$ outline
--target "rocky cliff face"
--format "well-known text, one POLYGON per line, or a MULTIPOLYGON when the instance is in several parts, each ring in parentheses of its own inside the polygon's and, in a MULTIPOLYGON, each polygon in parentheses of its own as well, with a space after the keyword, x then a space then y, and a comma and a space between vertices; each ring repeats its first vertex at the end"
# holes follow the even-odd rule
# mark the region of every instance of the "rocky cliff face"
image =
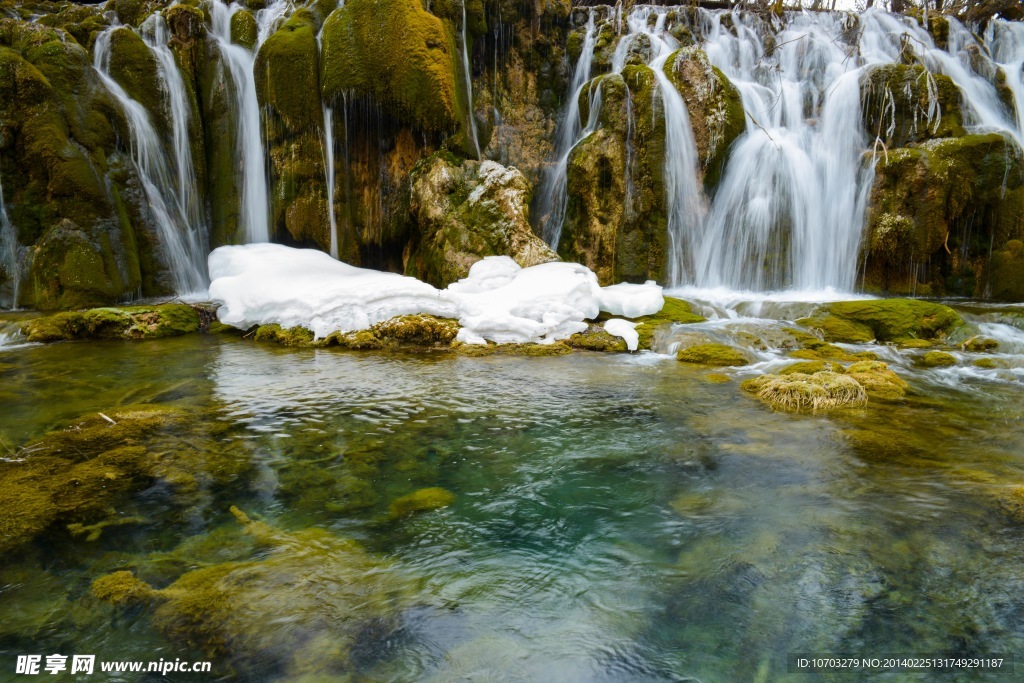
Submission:
MULTIPOLYGON (((752 74, 784 68, 785 21, 757 23, 743 16, 683 8, 628 14, 619 7, 572 8, 568 0, 434 0, 360 0, 287 3, 269 0, 213 5, 211 1, 114 0, 93 4, 0 1, 0 183, 12 247, 0 261, 0 302, 49 309, 95 305, 180 291, 165 219, 152 199, 161 196, 171 212, 197 214, 176 228, 185 242, 207 248, 250 240, 252 197, 242 150, 255 139, 266 232, 273 241, 331 251, 347 262, 417 275, 441 286, 458 278, 482 255, 506 253, 525 263, 559 257, 587 264, 604 283, 668 279, 673 250, 698 248, 675 235, 665 165, 677 153, 667 137, 660 78, 665 77, 686 105, 702 211, 712 207, 738 140, 763 132, 779 145, 762 113, 749 111, 750 84, 732 83, 721 60, 730 40, 758 45, 752 74), (556 131, 572 100, 578 105, 581 134, 565 151, 562 237, 549 249, 534 235, 545 176, 557 165, 556 131), (105 72, 148 119, 174 177, 186 151, 191 166, 172 188, 157 188, 138 151, 132 119, 93 65, 101 35, 109 55, 105 72), (225 51, 231 44, 249 55, 258 129, 246 144, 239 80, 225 51), (180 83, 170 84, 155 51, 153 13, 158 14, 180 83), (585 59, 592 79, 573 91, 573 71, 585 59), (214 23, 218 12, 230 22, 224 33, 214 23)), ((961 82, 968 76, 989 86, 1007 122, 1015 120, 1024 76, 1005 66, 1008 40, 987 35, 955 55, 966 74, 952 78, 936 52, 964 42, 955 21, 933 16, 920 48, 911 40, 892 62, 873 66, 859 35, 869 21, 852 18, 837 37, 866 65, 860 82, 865 164, 875 166, 861 246, 858 285, 870 291, 1024 298, 1020 278, 1024 229, 1024 161, 1017 136, 987 128, 970 110, 975 94, 961 82)), ((779 224, 773 255, 787 253, 786 225, 779 224)), ((804 115, 811 129, 823 102, 808 101, 804 115)))

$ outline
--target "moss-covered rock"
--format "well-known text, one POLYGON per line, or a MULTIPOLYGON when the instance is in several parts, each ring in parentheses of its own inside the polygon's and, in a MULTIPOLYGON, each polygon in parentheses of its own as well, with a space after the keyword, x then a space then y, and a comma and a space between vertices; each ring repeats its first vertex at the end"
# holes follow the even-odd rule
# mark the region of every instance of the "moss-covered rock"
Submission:
POLYGON ((586 331, 572 335, 565 343, 575 349, 605 352, 624 352, 628 350, 626 341, 622 338, 611 334, 599 325, 591 323, 586 331))
POLYGON ((414 514, 450 506, 455 500, 455 495, 441 487, 430 487, 415 491, 392 501, 389 506, 389 516, 393 521, 414 514))
POLYGON ((637 324, 636 330, 639 336, 639 350, 651 350, 655 332, 660 327, 675 324, 686 324, 702 322, 706 319, 692 312, 692 308, 688 302, 671 297, 664 297, 665 305, 658 313, 633 319, 637 324))
POLYGON ((866 237, 863 244, 864 284, 868 290, 921 295, 951 294, 1012 299, 1018 280, 1013 278, 1013 259, 1003 255, 999 246, 1024 236, 1024 153, 1011 141, 996 132, 926 141, 915 147, 892 149, 877 154, 866 237), (996 246, 990 266, 986 267, 991 247, 996 246))
POLYGON ((240 10, 231 15, 230 29, 231 41, 250 50, 255 48, 258 38, 258 25, 254 16, 249 12, 245 10, 240 10))
POLYGON ((869 397, 890 400, 894 400, 904 397, 908 384, 888 367, 887 363, 876 361, 862 361, 847 367, 847 374, 862 385, 869 397))
POLYGON ((169 126, 157 61, 152 52, 139 35, 130 28, 122 27, 113 30, 109 37, 110 42, 109 71, 110 75, 125 91, 130 97, 141 104, 147 111, 158 130, 167 131, 169 126))
POLYGON ((937 138, 958 137, 965 134, 961 111, 962 105, 960 91, 948 76, 931 74, 923 65, 888 64, 874 67, 862 77, 861 98, 864 105, 866 129, 871 137, 879 139, 890 148, 905 147, 908 143, 937 138))
POLYGON ((955 357, 948 353, 937 351, 931 351, 926 353, 918 359, 918 363, 924 367, 934 368, 937 367, 947 367, 954 366, 958 363, 955 357))
POLYGON ((410 603, 416 586, 382 559, 371 555, 355 542, 316 528, 290 533, 253 520, 231 508, 245 530, 268 554, 259 561, 221 563, 190 571, 159 591, 122 572, 97 579, 92 586, 96 596, 122 606, 143 600, 155 604, 153 623, 166 638, 198 649, 224 663, 225 669, 236 675, 249 675, 259 671, 276 670, 291 678, 337 676, 354 669, 352 650, 364 634, 371 633, 378 639, 399 628, 398 611, 410 603))
POLYGON ((740 92, 717 67, 712 66, 705 52, 697 47, 685 47, 672 54, 665 63, 664 71, 683 98, 687 107, 706 187, 713 188, 718 184, 732 143, 745 131, 746 123, 740 92))
POLYGON ((974 335, 959 345, 962 350, 975 353, 981 353, 993 351, 999 348, 999 343, 997 340, 979 335, 974 335))
POLYGON ((816 360, 794 363, 783 368, 776 374, 785 375, 797 373, 801 374, 810 375, 820 372, 830 372, 838 374, 846 374, 846 368, 838 362, 816 360))
POLYGON ((775 409, 793 412, 817 412, 841 408, 858 407, 867 403, 868 395, 863 386, 851 376, 825 370, 810 374, 796 372, 782 375, 764 375, 742 382, 741 387, 775 409))
POLYGON ((314 13, 305 9, 299 9, 276 31, 262 44, 257 54, 254 69, 257 94, 261 105, 278 115, 289 132, 298 132, 314 128, 318 129, 322 124, 319 93, 319 52, 317 42, 318 21, 314 13))
POLYGON ((875 340, 887 342, 899 342, 910 339, 943 339, 964 322, 959 315, 947 306, 935 303, 910 299, 880 299, 831 303, 821 307, 810 317, 799 321, 801 325, 820 330, 827 340, 840 342, 861 343, 875 340))
POLYGON ((200 312, 188 304, 161 304, 163 305, 113 308, 100 308, 81 311, 58 313, 28 320, 22 325, 22 331, 31 342, 48 342, 81 339, 149 339, 181 335, 198 332, 201 326, 200 312))
POLYGON ((322 94, 325 101, 335 101, 347 92, 372 96, 404 120, 426 131, 452 131, 464 120, 458 92, 457 51, 453 26, 426 11, 418 0, 351 0, 327 18, 323 31, 323 62, 321 72, 322 94))
POLYGON ((722 367, 729 366, 746 366, 752 361, 749 355, 737 349, 721 344, 702 344, 679 350, 676 358, 683 362, 708 366, 722 367))
POLYGON ((1002 249, 994 251, 987 269, 985 280, 986 289, 993 299, 1018 302, 1024 300, 1024 240, 1014 239, 1007 242, 1002 249))
POLYGON ((492 161, 458 163, 454 157, 439 152, 416 165, 412 177, 411 210, 418 229, 407 251, 405 272, 441 288, 467 276, 471 265, 486 256, 508 255, 521 266, 526 267, 559 259, 533 232, 528 221, 530 188, 524 176, 515 168, 506 168, 492 161))

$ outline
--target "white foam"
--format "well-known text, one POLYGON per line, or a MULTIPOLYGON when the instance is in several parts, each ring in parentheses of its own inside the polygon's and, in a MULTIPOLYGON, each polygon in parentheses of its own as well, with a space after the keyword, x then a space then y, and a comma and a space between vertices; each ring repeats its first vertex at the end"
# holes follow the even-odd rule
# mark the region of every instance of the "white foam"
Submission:
POLYGON ((603 327, 609 334, 620 337, 625 340, 629 351, 637 351, 639 344, 639 335, 635 329, 638 323, 631 322, 620 318, 607 320, 603 327))
POLYGON ((217 314, 222 322, 244 329, 255 325, 277 323, 283 327, 304 326, 320 338, 334 331, 346 332, 364 329, 394 316, 422 313, 458 319, 462 327, 457 338, 465 343, 551 343, 587 329, 586 320, 595 318, 601 311, 633 317, 657 313, 664 305, 661 287, 652 282, 641 285, 624 284, 601 288, 594 273, 580 264, 555 262, 522 268, 507 256, 488 257, 472 265, 468 276, 442 291, 411 277, 348 266, 316 250, 301 250, 273 244, 252 244, 217 248, 210 254, 211 300, 222 305, 217 314))

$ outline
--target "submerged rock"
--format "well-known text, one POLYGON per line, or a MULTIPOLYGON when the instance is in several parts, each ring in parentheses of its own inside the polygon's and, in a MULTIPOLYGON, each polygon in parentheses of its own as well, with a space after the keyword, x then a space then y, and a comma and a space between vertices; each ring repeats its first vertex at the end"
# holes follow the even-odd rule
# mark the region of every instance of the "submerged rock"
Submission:
POLYGON ((955 357, 948 353, 937 351, 931 351, 923 355, 918 361, 920 365, 931 368, 940 367, 947 367, 954 366, 958 363, 955 357))
POLYGON ((153 623, 164 636, 204 652, 208 657, 221 659, 236 673, 278 671, 287 676, 342 676, 352 669, 351 651, 364 636, 379 640, 398 629, 400 609, 412 604, 416 585, 381 558, 373 556, 356 543, 317 528, 288 533, 251 519, 235 508, 231 511, 255 541, 269 552, 263 560, 217 564, 191 571, 159 591, 124 571, 98 578, 93 584, 94 595, 115 605, 154 604, 153 623))
POLYGON ((455 495, 440 486, 421 489, 392 501, 389 507, 389 519, 396 520, 414 514, 450 506, 455 500, 455 495))
POLYGON ((847 369, 848 375, 859 382, 865 389, 870 397, 875 398, 891 400, 902 398, 905 394, 908 384, 888 367, 886 363, 878 361, 864 361, 850 365, 847 369))

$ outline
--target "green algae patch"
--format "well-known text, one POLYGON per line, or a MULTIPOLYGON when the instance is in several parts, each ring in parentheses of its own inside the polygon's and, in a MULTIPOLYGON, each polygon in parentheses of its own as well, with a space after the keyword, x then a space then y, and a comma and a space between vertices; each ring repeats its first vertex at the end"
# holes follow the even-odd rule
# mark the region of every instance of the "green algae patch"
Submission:
POLYGON ((481 344, 471 344, 456 342, 451 347, 461 355, 472 356, 476 357, 494 355, 507 355, 539 357, 544 356, 559 356, 568 354, 572 352, 572 348, 565 342, 556 342, 548 344, 530 343, 513 343, 497 344, 493 343, 481 344))
POLYGON ((829 371, 822 371, 811 374, 797 373, 773 375, 765 375, 745 381, 740 385, 743 390, 755 395, 758 399, 777 410, 792 412, 817 412, 843 408, 864 406, 868 400, 868 395, 863 386, 851 376, 829 371))
POLYGON ((285 346, 298 347, 313 347, 315 336, 313 332, 300 326, 289 328, 283 328, 278 324, 274 323, 259 326, 252 334, 253 339, 258 342, 270 342, 285 346))
POLYGON ((937 351, 930 351, 918 359, 918 364, 924 367, 930 368, 955 366, 958 363, 955 357, 948 353, 937 351))
POLYGON ((22 331, 31 342, 47 342, 83 339, 153 339, 200 332, 202 321, 201 313, 194 307, 186 304, 163 304, 161 305, 95 309, 58 313, 31 319, 23 324, 22 331))
POLYGON ((825 360, 847 362, 854 362, 862 360, 874 360, 878 358, 873 352, 861 352, 851 353, 835 345, 823 341, 814 336, 804 333, 797 338, 802 348, 790 353, 790 357, 811 361, 817 360, 821 362, 825 360))
POLYGON ((962 350, 974 353, 983 353, 996 350, 999 346, 999 342, 994 339, 976 335, 964 341, 961 345, 962 350))
POLYGON ((721 344, 701 344, 689 348, 680 350, 677 354, 677 359, 686 363, 717 367, 744 366, 750 363, 750 357, 740 350, 721 344))
POLYGON ((981 358, 973 361, 972 365, 984 369, 1006 369, 1010 367, 1010 365, 1005 359, 991 358, 981 358))
POLYGON ((281 671, 287 678, 332 676, 332 681, 355 667, 350 652, 367 629, 382 637, 400 628, 399 611, 411 604, 417 583, 403 576, 386 561, 367 552, 357 543, 316 527, 290 533, 249 518, 235 507, 231 512, 265 554, 259 561, 226 562, 188 571, 164 589, 154 589, 125 571, 95 579, 92 594, 122 607, 140 601, 154 604, 153 622, 158 631, 175 642, 201 650, 207 657, 220 659, 230 674, 242 675, 271 669, 281 671))
POLYGON ((879 361, 863 361, 849 366, 846 370, 848 375, 862 385, 870 397, 888 400, 896 400, 901 398, 906 394, 907 383, 888 367, 886 363, 879 361))
POLYGON ((705 322, 705 318, 693 312, 691 305, 686 301, 671 297, 664 297, 665 303, 663 307, 658 313, 633 319, 632 321, 638 323, 636 330, 639 336, 639 349, 650 351, 655 331, 660 326, 672 324, 687 324, 705 322))
POLYGON ((709 383, 714 384, 722 384, 729 383, 733 380, 729 376, 721 373, 709 373, 704 376, 704 380, 709 383))
POLYGON ((960 316, 953 310, 941 304, 911 299, 883 299, 874 300, 838 302, 824 305, 810 317, 797 321, 802 325, 821 331, 827 341, 855 343, 866 343, 874 340, 899 343, 910 339, 942 339, 964 323, 960 316))
POLYGON ((414 514, 442 508, 449 506, 455 501, 455 495, 440 486, 421 489, 395 500, 389 505, 389 519, 396 520, 414 514))

